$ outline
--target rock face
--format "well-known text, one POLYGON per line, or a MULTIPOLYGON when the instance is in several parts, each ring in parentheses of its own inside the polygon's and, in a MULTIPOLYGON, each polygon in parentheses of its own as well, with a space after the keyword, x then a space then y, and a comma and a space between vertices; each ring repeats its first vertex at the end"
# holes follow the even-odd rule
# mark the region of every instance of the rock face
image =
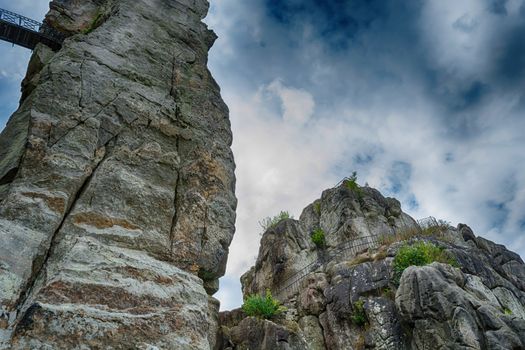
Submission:
POLYGON ((217 290, 218 279, 224 273, 228 250, 234 231, 236 201, 233 157, 230 148, 232 140, 227 108, 221 99, 219 89, 206 67, 208 51, 216 37, 201 21, 209 9, 207 0, 54 0, 46 22, 68 36, 61 50, 55 53, 41 45, 35 50, 24 82, 21 104, 0 136, 0 348, 25 349, 130 349, 206 349, 214 346, 218 307, 211 295, 217 290))
POLYGON ((418 227, 416 221, 401 211, 400 204, 396 199, 383 197, 377 190, 366 186, 357 191, 351 191, 344 185, 324 191, 320 199, 311 204, 304 209, 298 220, 289 219, 281 222, 267 231, 262 237, 258 256, 255 267, 242 277, 244 295, 263 292, 267 288, 274 290, 279 286, 286 285, 289 277, 302 269, 307 265, 318 260, 322 255, 329 256, 335 253, 341 245, 352 239, 361 238, 361 245, 365 246, 369 237, 387 233, 393 233, 397 230, 401 229, 418 227), (319 250, 310 238, 311 233, 318 228, 322 229, 326 238, 325 249, 319 250))
POLYGON ((519 256, 501 246, 476 236, 468 226, 461 224, 456 228, 437 222, 419 224, 402 212, 397 201, 382 196, 375 190, 366 187, 351 189, 343 185, 324 192, 319 200, 305 208, 299 220, 285 220, 265 232, 262 238, 257 263, 241 279, 245 295, 270 289, 288 307, 286 312, 265 323, 240 316, 238 312, 221 315, 220 349, 263 349, 248 344, 270 344, 279 349, 279 336, 266 331, 270 322, 288 334, 287 345, 292 349, 433 349, 525 349, 525 265, 519 256), (409 266, 398 279, 394 272, 395 258, 401 248, 422 241, 428 242, 441 250, 453 265, 435 262, 422 266, 409 266), (327 245, 319 247, 312 243, 311 232, 319 228, 324 230, 327 245), (382 233, 384 238, 376 241, 369 238, 382 233), (283 281, 295 281, 287 287, 283 289, 283 281), (314 266, 303 275, 304 266, 314 266), (289 278, 298 272, 302 279, 289 278), (350 252, 342 255, 341 250, 350 252), (357 247, 350 248, 354 242, 357 247))

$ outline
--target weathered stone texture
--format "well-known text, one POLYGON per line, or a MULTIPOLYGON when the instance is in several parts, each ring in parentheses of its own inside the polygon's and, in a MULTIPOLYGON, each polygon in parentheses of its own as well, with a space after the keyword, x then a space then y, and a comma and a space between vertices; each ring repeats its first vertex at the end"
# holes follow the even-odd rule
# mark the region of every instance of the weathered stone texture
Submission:
POLYGON ((369 187, 361 187, 359 191, 353 191, 343 184, 334 188, 326 190, 322 193, 321 198, 306 207, 300 216, 299 220, 288 219, 267 230, 262 237, 257 260, 255 266, 242 277, 244 294, 263 292, 267 287, 275 291, 287 284, 288 278, 309 264, 334 253, 338 246, 349 240, 361 237, 376 236, 383 234, 391 234, 401 229, 419 229, 415 220, 400 210, 400 204, 396 199, 383 197, 377 190, 369 187), (326 243, 325 248, 321 250, 317 248, 310 238, 312 232, 319 228, 325 233, 326 243))
MULTIPOLYGON (((525 265, 519 256, 502 246, 476 236, 468 226, 461 224, 456 228, 442 224, 420 228, 415 221, 402 212, 396 200, 382 197, 377 191, 366 187, 353 191, 341 186, 323 192, 322 197, 304 210, 299 220, 285 220, 263 234, 257 263, 241 279, 244 294, 259 293, 267 289, 277 292, 283 287, 282 282, 308 263, 319 259, 313 271, 297 282, 285 293, 275 293, 288 309, 285 313, 272 321, 304 341, 305 349, 353 350, 370 349, 382 350, 485 349, 525 349, 525 265), (436 263, 419 267, 411 266, 403 272, 400 281, 394 278, 394 258, 400 247, 419 240, 429 241, 455 258, 458 266, 436 263), (337 246, 353 238, 382 233, 386 235, 397 233, 396 238, 382 240, 381 244, 370 249, 353 250, 351 255, 338 254, 330 256, 337 246), (310 234, 318 226, 325 231, 327 243, 326 247, 317 247, 311 243, 310 234)), ((241 349, 255 339, 266 339, 263 323, 230 318, 221 326, 221 333, 232 335, 222 348, 241 349), (231 332, 244 328, 246 336, 231 332)))
POLYGON ((201 21, 209 9, 207 0, 99 0, 85 1, 55 0, 45 21, 68 35, 62 49, 55 53, 42 46, 36 49, 25 79, 21 104, 0 137, 0 347, 27 348, 175 348, 208 349, 208 328, 215 328, 217 308, 206 296, 216 291, 218 278, 224 273, 228 250, 234 231, 236 199, 233 156, 230 147, 232 140, 227 108, 220 96, 219 88, 207 69, 207 53, 216 37, 201 21))

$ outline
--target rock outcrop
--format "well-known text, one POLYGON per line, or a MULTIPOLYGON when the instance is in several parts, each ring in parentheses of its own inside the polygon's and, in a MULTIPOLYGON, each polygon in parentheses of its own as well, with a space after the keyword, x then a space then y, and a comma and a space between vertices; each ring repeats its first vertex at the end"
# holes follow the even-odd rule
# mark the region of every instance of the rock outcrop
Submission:
POLYGON ((14 113, 0 137, 0 348, 25 349, 206 349, 214 346, 219 303, 210 296, 218 289, 218 278, 224 274, 228 250, 234 231, 236 199, 233 156, 230 147, 232 140, 227 108, 220 96, 219 88, 207 69, 207 54, 216 37, 201 21, 209 9, 207 0, 94 0, 80 1, 54 0, 45 22, 68 36, 59 52, 40 46, 34 51, 24 83, 20 108, 14 113))
POLYGON ((256 264, 241 279, 245 296, 269 289, 288 307, 284 313, 266 321, 256 321, 238 311, 222 314, 219 349, 265 349, 269 348, 314 349, 525 349, 525 265, 519 256, 501 246, 476 236, 468 226, 460 224, 457 228, 432 220, 420 224, 402 212, 396 199, 385 198, 376 190, 366 187, 352 187, 345 184, 323 192, 321 198, 305 208, 299 220, 284 220, 264 233, 256 264), (396 278, 395 259, 400 249, 421 241, 429 243, 444 254, 448 263, 435 262, 422 266, 409 266, 396 278), (311 233, 319 228, 324 231, 326 242, 324 246, 312 244, 311 233), (285 339, 277 334, 286 334, 286 347, 281 347, 285 339), (267 329, 281 329, 271 334, 267 329))

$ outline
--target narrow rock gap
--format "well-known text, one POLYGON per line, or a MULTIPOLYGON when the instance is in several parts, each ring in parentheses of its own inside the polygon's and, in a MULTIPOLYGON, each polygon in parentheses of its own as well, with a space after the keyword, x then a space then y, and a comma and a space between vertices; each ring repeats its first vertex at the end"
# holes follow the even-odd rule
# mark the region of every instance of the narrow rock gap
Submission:
POLYGON ((204 218, 203 235, 201 241, 201 253, 202 253, 204 242, 208 241, 207 230, 208 217, 209 213, 208 214, 209 208, 206 200, 205 214, 204 218))
MULTIPOLYGON (((175 186, 174 191, 174 213, 172 219, 170 231, 170 252, 172 255, 174 250, 175 246, 174 238, 176 228, 179 218, 179 214, 180 206, 179 207, 180 198, 179 197, 182 173, 182 166, 180 163, 177 170, 177 177, 175 186)), ((174 99, 175 105, 175 120, 179 122, 181 113, 179 103, 178 105, 177 96, 178 94, 176 88, 176 63, 179 56, 174 53, 172 63, 172 68, 170 84, 170 89, 169 94, 174 99)), ((176 150, 177 154, 180 160, 180 137, 178 134, 176 137, 176 150)), ((148 128, 151 121, 151 119, 148 123, 148 128)))
POLYGON ((80 82, 79 101, 79 108, 82 109, 84 108, 83 99, 84 81, 83 76, 83 72, 84 66, 86 59, 84 58, 81 63, 80 66, 80 82))
MULTIPOLYGON (((174 240, 175 230, 177 225, 179 212, 179 189, 181 177, 181 171, 180 166, 177 170, 177 178, 174 190, 174 212, 171 225, 170 232, 170 252, 173 253, 174 247, 174 240)), ((176 138, 176 149, 178 155, 179 153, 179 142, 180 138, 178 135, 176 138)))
POLYGON ((12 183, 16 177, 17 174, 19 169, 20 168, 16 167, 8 171, 0 180, 0 186, 12 183))

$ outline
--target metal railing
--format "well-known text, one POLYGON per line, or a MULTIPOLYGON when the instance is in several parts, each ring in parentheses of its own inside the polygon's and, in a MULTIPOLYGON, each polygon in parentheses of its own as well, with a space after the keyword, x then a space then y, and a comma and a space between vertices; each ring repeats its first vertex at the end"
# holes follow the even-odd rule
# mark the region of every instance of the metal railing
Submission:
POLYGON ((439 226, 439 222, 438 221, 435 217, 431 216, 425 218, 417 220, 418 225, 423 229, 426 228, 434 226, 439 226))
POLYGON ((39 32, 42 24, 36 21, 26 17, 4 9, 0 9, 0 20, 11 23, 30 30, 35 32, 39 32))
MULTIPOLYGON (((57 47, 60 47, 65 37, 64 35, 48 25, 10 11, 5 9, 0 8, 0 23, 10 27, 14 30, 18 30, 19 32, 28 31, 41 40, 37 41, 57 47)), ((14 39, 4 35, 0 38, 18 45, 23 44, 14 39)), ((17 35, 17 39, 21 37, 21 35, 17 35)), ((21 45, 26 47, 28 45, 21 45)))
POLYGON ((373 236, 368 236, 358 237, 345 242, 337 246, 326 255, 322 255, 318 258, 310 262, 282 282, 283 286, 274 293, 276 297, 282 300, 286 296, 297 292, 303 280, 309 275, 324 265, 336 259, 341 260, 347 258, 356 256, 360 252, 379 246, 380 242, 380 235, 375 235, 373 236))
MULTIPOLYGON (((283 300, 287 296, 295 294, 299 289, 303 280, 309 275, 319 269, 324 265, 336 259, 342 261, 345 259, 354 257, 359 253, 369 249, 377 248, 381 243, 381 237, 384 235, 375 235, 369 236, 358 237, 345 242, 335 247, 325 256, 322 255, 318 258, 314 258, 299 270, 280 283, 284 286, 273 293, 278 299, 283 300)), ((439 225, 438 221, 434 217, 430 216, 416 221, 420 228, 425 228, 439 225)))

